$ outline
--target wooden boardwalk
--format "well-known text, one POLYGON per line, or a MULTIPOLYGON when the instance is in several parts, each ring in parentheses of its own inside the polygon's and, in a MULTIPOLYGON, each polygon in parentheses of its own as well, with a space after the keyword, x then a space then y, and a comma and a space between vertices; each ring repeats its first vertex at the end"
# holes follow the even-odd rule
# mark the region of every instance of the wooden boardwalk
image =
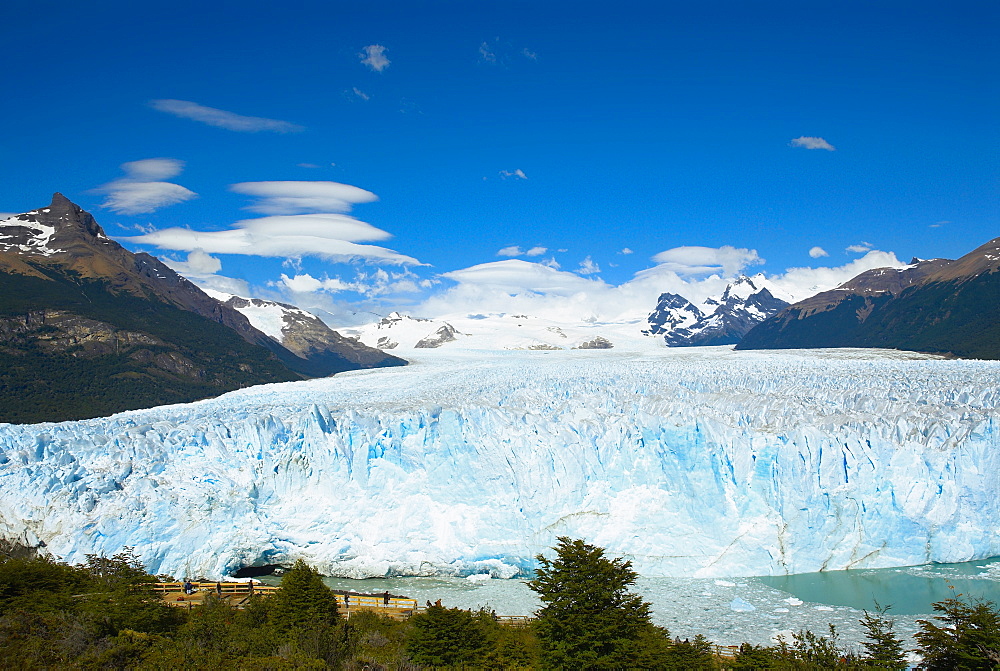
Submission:
POLYGON ((421 610, 416 599, 382 594, 362 594, 351 592, 335 591, 341 616, 348 618, 354 613, 369 611, 395 619, 406 619, 421 610))
MULTIPOLYGON (((210 595, 218 596, 238 608, 243 607, 252 595, 268 597, 278 591, 279 587, 259 583, 239 582, 190 582, 192 594, 185 593, 183 582, 162 582, 154 584, 154 589, 168 605, 179 607, 188 607, 201 606, 210 595)), ((405 619, 418 611, 417 601, 411 598, 380 594, 364 594, 335 592, 341 615, 347 617, 352 613, 371 611, 397 619, 405 619)))
POLYGON ((255 582, 251 586, 249 582, 226 583, 208 582, 191 582, 193 593, 189 594, 185 593, 183 582, 154 583, 154 589, 168 605, 179 607, 201 606, 209 595, 216 595, 225 600, 235 607, 242 607, 251 595, 271 596, 279 588, 255 582))

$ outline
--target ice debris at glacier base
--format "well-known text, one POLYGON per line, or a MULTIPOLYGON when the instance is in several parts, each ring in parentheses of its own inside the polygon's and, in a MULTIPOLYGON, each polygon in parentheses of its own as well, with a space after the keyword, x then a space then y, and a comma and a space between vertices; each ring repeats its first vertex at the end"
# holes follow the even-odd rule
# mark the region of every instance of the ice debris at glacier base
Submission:
POLYGON ((652 352, 428 352, 408 367, 351 372, 324 379, 250 388, 201 402, 123 413, 109 418, 27 426, 0 425, 0 536, 45 545, 48 552, 72 562, 132 545, 152 572, 219 578, 243 566, 286 563, 302 556, 328 574, 352 577, 443 574, 506 577, 531 571, 534 557, 561 535, 582 537, 630 560, 647 576, 733 576, 957 561, 1000 555, 1000 454, 997 429, 1000 362, 935 360, 910 353, 869 350, 735 352, 726 347, 652 352))

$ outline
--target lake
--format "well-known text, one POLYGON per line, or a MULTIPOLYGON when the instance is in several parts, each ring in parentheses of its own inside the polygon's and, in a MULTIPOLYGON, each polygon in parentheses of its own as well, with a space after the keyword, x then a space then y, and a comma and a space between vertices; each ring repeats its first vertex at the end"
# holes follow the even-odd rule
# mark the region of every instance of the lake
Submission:
MULTIPOLYGON (((855 645, 865 636, 858 622, 865 609, 873 610, 876 603, 893 606, 889 614, 896 619, 898 633, 910 637, 918 628, 917 620, 933 616, 931 604, 959 593, 1000 602, 1000 558, 954 564, 931 564, 911 567, 827 572, 784 576, 720 579, 680 578, 639 578, 635 591, 652 604, 654 623, 667 627, 673 635, 685 638, 701 633, 717 644, 732 645, 745 641, 768 645, 777 634, 790 638, 792 631, 807 629, 826 635, 830 623, 836 627, 841 644, 855 645)), ((483 607, 494 609, 498 615, 531 615, 541 604, 523 580, 503 580, 473 577, 376 578, 363 580, 325 578, 326 584, 335 589, 374 593, 386 591, 415 598, 421 603, 440 599, 445 606, 472 609, 483 607)))

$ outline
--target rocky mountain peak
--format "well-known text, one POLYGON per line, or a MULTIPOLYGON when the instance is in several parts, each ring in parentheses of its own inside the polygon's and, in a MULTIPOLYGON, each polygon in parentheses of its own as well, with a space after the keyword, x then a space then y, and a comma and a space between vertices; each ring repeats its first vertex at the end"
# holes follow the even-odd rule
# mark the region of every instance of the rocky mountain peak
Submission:
POLYGON ((753 277, 741 276, 728 284, 720 296, 707 298, 697 307, 684 297, 671 293, 661 294, 657 306, 648 318, 650 328, 642 332, 649 335, 663 335, 665 343, 669 346, 718 345, 737 343, 752 327, 789 305, 786 301, 776 298, 764 285, 765 279, 762 274, 753 277))
POLYGON ((0 251, 5 251, 43 257, 68 253, 77 255, 91 253, 94 247, 119 246, 108 238, 101 227, 91 215, 56 191, 49 206, 17 215, 0 223, 0 251))

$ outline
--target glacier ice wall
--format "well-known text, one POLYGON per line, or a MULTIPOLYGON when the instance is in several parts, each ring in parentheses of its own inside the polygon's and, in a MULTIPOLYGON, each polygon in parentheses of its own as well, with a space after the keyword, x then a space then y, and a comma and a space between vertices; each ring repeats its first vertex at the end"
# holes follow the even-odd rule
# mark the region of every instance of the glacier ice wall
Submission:
POLYGON ((123 413, 109 418, 27 426, 0 425, 0 535, 44 546, 67 562, 133 545, 153 572, 216 578, 246 565, 290 562, 301 556, 327 574, 352 577, 482 572, 504 577, 531 570, 534 555, 549 548, 557 535, 583 537, 633 561, 640 573, 652 576, 732 576, 967 560, 1000 554, 1000 447, 997 429, 1000 371, 998 362, 948 361, 886 351, 734 352, 726 347, 634 354, 612 351, 431 354, 405 368, 351 372, 326 379, 251 388, 196 403, 123 413))

